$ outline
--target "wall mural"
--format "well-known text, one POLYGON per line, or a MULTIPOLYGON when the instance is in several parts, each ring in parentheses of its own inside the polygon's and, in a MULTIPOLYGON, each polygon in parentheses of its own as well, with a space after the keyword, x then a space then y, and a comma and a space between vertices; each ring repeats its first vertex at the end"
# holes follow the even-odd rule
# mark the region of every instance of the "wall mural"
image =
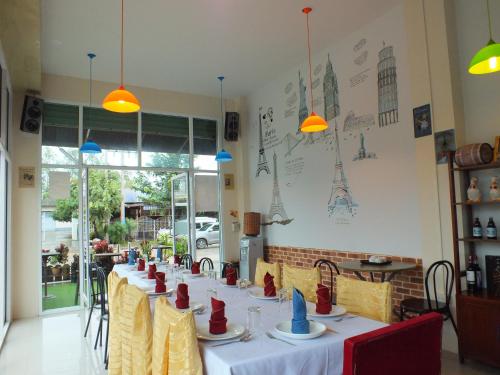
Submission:
POLYGON ((259 151, 257 169, 256 173, 256 177, 260 177, 259 176, 261 172, 265 172, 270 175, 270 172, 267 161, 264 147, 262 129, 262 117, 261 113, 262 107, 259 107, 259 151))
POLYGON ((278 179, 277 158, 276 152, 273 156, 273 189, 272 200, 269 212, 263 224, 264 225, 271 225, 275 223, 284 225, 288 224, 293 221, 293 219, 289 219, 284 207, 283 203, 281 199, 278 179), (276 220, 277 217, 280 220, 276 220))
POLYGON ((386 46, 384 40, 383 47, 379 52, 378 73, 378 93, 379 115, 379 127, 383 127, 398 122, 398 92, 396 66, 396 60, 393 51, 393 46, 386 46))

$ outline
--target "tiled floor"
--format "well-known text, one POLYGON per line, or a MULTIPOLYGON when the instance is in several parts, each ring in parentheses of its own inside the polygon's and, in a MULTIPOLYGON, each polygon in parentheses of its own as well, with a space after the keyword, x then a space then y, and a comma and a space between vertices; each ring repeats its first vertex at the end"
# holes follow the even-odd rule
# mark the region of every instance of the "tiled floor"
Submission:
MULTIPOLYGON (((93 342, 88 338, 82 340, 82 333, 85 327, 85 320, 77 313, 68 314, 16 321, 12 326, 0 355, 0 374, 5 375, 99 375, 106 374, 103 364, 103 351, 93 351, 93 342)), ((443 370, 442 375, 479 375, 500 374, 500 369, 495 369, 469 362, 461 367, 455 355, 446 352, 443 356, 443 370)), ((93 326, 88 337, 94 337, 97 324, 97 320, 93 318, 93 326)))

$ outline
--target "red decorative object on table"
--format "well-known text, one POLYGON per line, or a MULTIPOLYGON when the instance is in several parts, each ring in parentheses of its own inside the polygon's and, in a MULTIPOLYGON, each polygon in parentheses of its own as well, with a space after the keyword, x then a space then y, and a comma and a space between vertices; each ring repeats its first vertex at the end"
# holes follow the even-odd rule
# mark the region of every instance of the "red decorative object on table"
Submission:
POLYGON ((273 276, 267 272, 266 273, 264 277, 264 295, 267 297, 272 297, 276 296, 276 289, 274 283, 274 276, 273 276))
POLYGON ((328 314, 330 313, 332 308, 329 289, 325 285, 319 284, 317 284, 317 289, 316 293, 317 297, 316 309, 316 313, 321 314, 328 314))
POLYGON ((191 269, 192 274, 200 274, 200 263, 198 262, 193 262, 191 269))
POLYGON ((140 271, 145 271, 145 260, 141 258, 138 261, 138 266, 137 270, 140 271))
POLYGON ((229 265, 226 269, 226 284, 229 285, 236 285, 237 277, 236 269, 230 266, 229 265))
POLYGON ((184 283, 179 283, 177 289, 177 298, 175 302, 177 308, 180 309, 185 309, 189 308, 189 302, 188 285, 184 283))
POLYGON ((165 277, 165 273, 163 272, 157 272, 154 274, 156 281, 155 292, 158 293, 162 293, 166 292, 165 277))
POLYGON ((154 264, 149 264, 148 267, 148 279, 155 279, 155 274, 157 270, 156 265, 154 264))
POLYGON ((176 254, 175 256, 174 254, 174 264, 179 265, 181 264, 181 258, 180 256, 176 254))
POLYGON ((209 321, 209 332, 212 334, 221 334, 226 333, 227 329, 227 318, 225 318, 225 303, 212 297, 211 301, 212 309, 211 317, 209 321))

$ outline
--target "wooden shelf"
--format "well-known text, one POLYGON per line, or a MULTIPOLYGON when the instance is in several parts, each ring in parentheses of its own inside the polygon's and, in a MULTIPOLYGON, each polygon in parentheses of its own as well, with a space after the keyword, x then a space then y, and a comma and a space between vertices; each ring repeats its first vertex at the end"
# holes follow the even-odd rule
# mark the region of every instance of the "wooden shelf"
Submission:
POLYGON ((467 238, 460 238, 457 240, 464 242, 480 242, 491 243, 500 244, 500 239, 495 239, 479 238, 481 239, 469 237, 467 238))
POLYGON ((482 290, 476 293, 470 293, 469 291, 465 290, 461 291, 461 296, 470 299, 477 300, 486 301, 494 303, 499 303, 500 305, 500 297, 491 295, 492 294, 488 294, 487 289, 482 289, 482 290))
POLYGON ((473 202, 469 202, 465 201, 467 202, 456 202, 455 205, 473 206, 478 205, 500 205, 500 201, 489 201, 473 202))
POLYGON ((469 166, 465 167, 454 167, 453 170, 456 171, 467 171, 482 170, 491 169, 500 168, 500 162, 495 162, 493 163, 485 164, 469 166))

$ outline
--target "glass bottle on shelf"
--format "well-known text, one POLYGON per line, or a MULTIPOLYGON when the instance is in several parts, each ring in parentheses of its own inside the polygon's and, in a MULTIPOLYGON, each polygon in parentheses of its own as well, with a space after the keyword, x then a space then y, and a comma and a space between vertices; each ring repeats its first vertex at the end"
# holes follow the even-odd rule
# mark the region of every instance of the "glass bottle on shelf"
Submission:
POLYGON ((492 217, 490 217, 487 226, 486 231, 486 235, 487 239, 497 239, 497 231, 496 226, 494 222, 492 217))
POLYGON ((479 267, 477 256, 474 255, 473 260, 473 265, 475 272, 475 290, 476 292, 481 290, 482 288, 482 272, 480 266, 479 267))
POLYGON ((472 293, 475 291, 476 287, 476 272, 473 261, 473 257, 471 254, 468 261, 468 265, 466 269, 466 278, 467 288, 468 292, 472 293))
POLYGON ((476 239, 481 239, 482 237, 483 236, 481 222, 480 224, 479 218, 476 217, 473 226, 473 231, 472 237, 476 239))

